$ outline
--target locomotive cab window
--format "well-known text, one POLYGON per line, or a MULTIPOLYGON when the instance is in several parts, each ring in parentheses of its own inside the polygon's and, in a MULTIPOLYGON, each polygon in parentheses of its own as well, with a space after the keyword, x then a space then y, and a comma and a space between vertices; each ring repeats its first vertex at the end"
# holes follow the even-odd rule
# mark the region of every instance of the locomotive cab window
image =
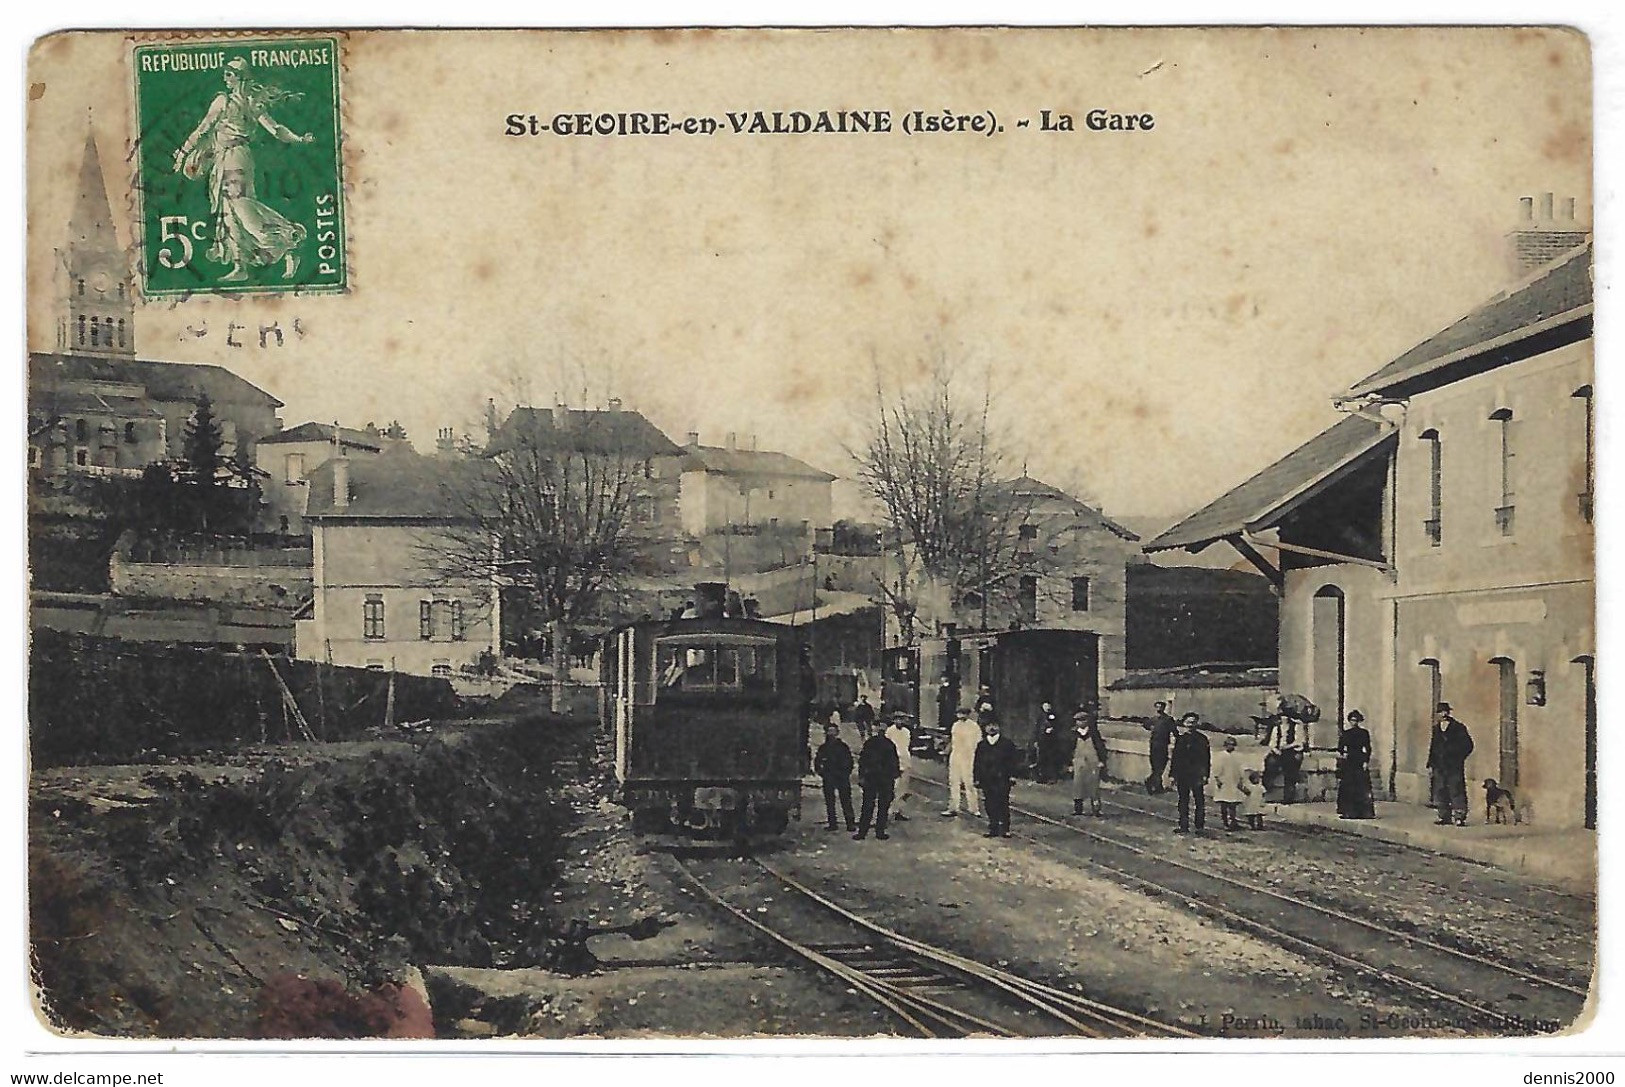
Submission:
POLYGON ((656 680, 661 692, 715 692, 772 693, 776 688, 776 646, 772 641, 710 636, 663 639, 656 644, 656 680))

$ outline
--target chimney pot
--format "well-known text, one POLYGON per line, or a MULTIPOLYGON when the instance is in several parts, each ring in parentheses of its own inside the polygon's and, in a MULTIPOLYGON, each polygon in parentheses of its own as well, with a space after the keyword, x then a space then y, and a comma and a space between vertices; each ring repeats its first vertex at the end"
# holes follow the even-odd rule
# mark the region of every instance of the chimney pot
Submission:
POLYGON ((753 434, 750 437, 750 450, 755 451, 757 450, 757 435, 753 434))
POLYGON ((688 431, 686 437, 686 444, 690 446, 698 446, 699 442, 700 436, 698 431, 688 431))
POLYGON ((1542 218, 1546 221, 1551 221, 1554 217, 1554 193, 1548 192, 1542 195, 1542 218))
POLYGON ((612 412, 619 412, 622 408, 622 400, 619 398, 610 398, 608 401, 608 410, 612 412))
POLYGON ((1575 220, 1576 216, 1576 207, 1577 201, 1575 197, 1566 198, 1565 205, 1565 218, 1571 222, 1575 220))
POLYGON ((731 451, 737 449, 737 436, 736 432, 728 432, 726 436, 726 448, 731 451))
POLYGON ((1519 198, 1522 210, 1522 217, 1525 222, 1533 222, 1534 216, 1534 198, 1531 196, 1519 198))

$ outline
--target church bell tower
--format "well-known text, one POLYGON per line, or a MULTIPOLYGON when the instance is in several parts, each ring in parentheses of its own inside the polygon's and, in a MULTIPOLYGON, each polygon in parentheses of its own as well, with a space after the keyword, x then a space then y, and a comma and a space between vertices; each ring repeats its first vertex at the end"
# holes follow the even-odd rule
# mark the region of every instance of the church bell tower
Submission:
POLYGON ((128 259, 118 243, 93 128, 88 131, 79 177, 79 190, 75 210, 70 221, 68 243, 61 256, 66 283, 66 315, 58 329, 58 350, 66 353, 126 357, 135 355, 134 299, 128 259))

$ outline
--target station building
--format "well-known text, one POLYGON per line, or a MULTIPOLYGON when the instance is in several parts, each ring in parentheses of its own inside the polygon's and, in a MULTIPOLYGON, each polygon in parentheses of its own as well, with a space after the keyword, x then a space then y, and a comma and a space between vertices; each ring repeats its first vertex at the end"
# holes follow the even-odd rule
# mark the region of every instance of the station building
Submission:
POLYGON ((1311 440, 1149 542, 1146 551, 1199 550, 1227 541, 1269 576, 1280 594, 1280 688, 1308 695, 1323 712, 1311 739, 1316 748, 1335 748, 1337 723, 1351 709, 1362 709, 1374 739, 1373 771, 1381 796, 1427 804, 1429 731, 1433 706, 1445 700, 1471 731, 1476 745, 1466 770, 1471 788, 1490 777, 1515 790, 1521 810, 1545 826, 1596 826, 1596 717, 1594 640, 1592 251, 1589 243, 1572 247, 1350 388, 1334 402, 1348 414, 1311 440))

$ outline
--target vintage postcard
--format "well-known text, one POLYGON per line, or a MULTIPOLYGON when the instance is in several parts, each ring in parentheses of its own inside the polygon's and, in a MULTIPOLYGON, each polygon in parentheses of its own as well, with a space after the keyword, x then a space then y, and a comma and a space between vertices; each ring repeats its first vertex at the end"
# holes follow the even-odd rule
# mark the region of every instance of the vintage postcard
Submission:
POLYGON ((1563 27, 367 31, 59 32, 33 44, 27 79, 28 925, 36 1014, 60 1038, 465 1040, 851 1038, 1248 1041, 1529 1038, 1585 1031, 1598 995, 1591 52, 1585 35, 1563 27))

